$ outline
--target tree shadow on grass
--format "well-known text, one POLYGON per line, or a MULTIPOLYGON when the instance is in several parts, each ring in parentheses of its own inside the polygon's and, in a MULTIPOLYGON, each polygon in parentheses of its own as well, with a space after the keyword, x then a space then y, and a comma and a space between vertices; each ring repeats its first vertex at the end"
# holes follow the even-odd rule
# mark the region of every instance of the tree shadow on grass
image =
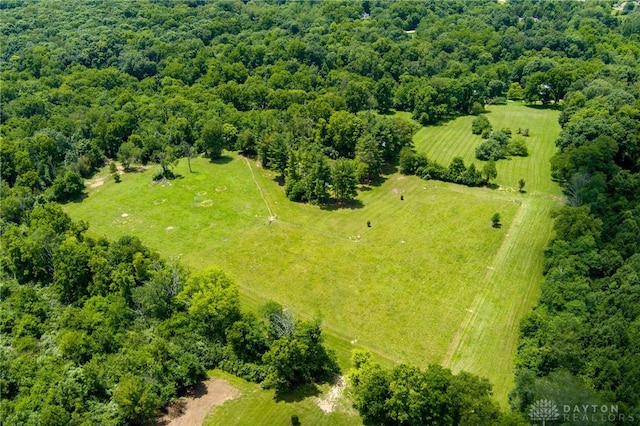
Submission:
POLYGON ((68 200, 68 203, 79 204, 83 202, 87 197, 88 199, 88 195, 86 192, 82 192, 82 193, 68 200))
POLYGON ((299 402, 305 399, 310 397, 314 397, 320 395, 320 389, 314 384, 308 384, 296 388, 290 391, 276 391, 274 398, 276 402, 299 402))
POLYGON ((357 199, 338 201, 339 200, 332 199, 326 203, 321 206, 322 210, 332 211, 344 209, 359 209, 365 207, 361 200, 357 199))
POLYGON ((131 173, 143 173, 150 169, 148 168, 146 164, 142 164, 144 165, 132 165, 127 168, 123 168, 123 171, 125 175, 131 173))
POLYGON ((233 162, 233 157, 226 155, 222 155, 221 157, 210 159, 210 162, 213 164, 217 164, 222 165, 230 163, 232 160, 233 162))
POLYGON ((524 105, 528 108, 530 108, 540 110, 561 110, 561 105, 556 103, 552 104, 533 104, 527 103, 524 105))

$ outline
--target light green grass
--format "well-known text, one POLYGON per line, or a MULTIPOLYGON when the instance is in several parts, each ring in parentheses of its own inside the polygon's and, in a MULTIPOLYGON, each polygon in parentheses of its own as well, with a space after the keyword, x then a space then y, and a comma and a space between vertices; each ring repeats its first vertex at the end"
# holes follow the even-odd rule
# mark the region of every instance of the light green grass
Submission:
POLYGON ((329 345, 336 350, 343 370, 347 368, 351 348, 369 348, 383 363, 408 362, 423 367, 431 363, 442 363, 457 371, 463 369, 488 377, 494 384, 496 399, 504 405, 512 383, 513 357, 516 351, 519 319, 535 303, 541 280, 542 251, 551 234, 550 210, 555 204, 556 193, 519 194, 515 191, 468 187, 392 174, 381 186, 359 193, 360 207, 329 210, 288 201, 273 172, 260 169, 255 162, 230 154, 228 163, 214 165, 204 159, 192 160, 194 173, 190 173, 182 160, 176 171, 184 177, 165 185, 151 183, 152 170, 124 175, 120 185, 109 179, 102 185, 88 189, 89 196, 81 203, 66 206, 74 218, 88 220, 93 233, 113 238, 126 234, 135 235, 165 256, 178 257, 194 270, 217 264, 237 278, 244 307, 252 310, 270 298, 288 307, 300 318, 321 317, 329 345), (491 228, 491 215, 501 213, 503 228, 491 228), (267 219, 272 214, 278 218, 272 222, 267 219))
MULTIPOLYGON (((488 107, 487 117, 495 130, 510 128, 514 137, 518 137, 517 132, 518 128, 529 128, 531 136, 523 138, 528 147, 529 157, 514 157, 496 162, 498 174, 497 184, 506 188, 517 188, 519 179, 525 179, 525 190, 532 195, 550 194, 560 196, 561 192, 559 186, 551 181, 549 162, 556 149, 555 144, 559 129, 557 111, 533 107, 519 102, 511 102, 506 105, 493 105, 488 107)), ((467 165, 473 162, 481 170, 485 162, 475 159, 475 150, 483 141, 482 137, 471 134, 471 124, 475 117, 465 116, 440 125, 421 128, 413 138, 417 151, 426 153, 427 157, 447 166, 454 156, 461 156, 467 165)))
POLYGON ((204 423, 205 426, 228 426, 291 425, 291 415, 298 415, 301 425, 327 426, 340 425, 348 426, 353 425, 362 425, 362 421, 355 410, 351 406, 349 401, 343 394, 336 400, 332 412, 326 413, 319 408, 318 398, 327 398, 328 384, 319 387, 307 386, 278 400, 273 390, 264 390, 260 386, 219 371, 212 371, 209 375, 227 380, 240 391, 241 397, 226 402, 221 406, 217 407, 209 414, 204 423))

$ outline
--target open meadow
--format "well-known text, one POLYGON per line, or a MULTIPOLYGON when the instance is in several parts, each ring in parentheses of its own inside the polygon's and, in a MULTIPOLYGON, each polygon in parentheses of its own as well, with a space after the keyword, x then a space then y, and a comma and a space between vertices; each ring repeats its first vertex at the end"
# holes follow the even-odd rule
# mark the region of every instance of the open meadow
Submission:
POLYGON ((273 390, 264 390, 258 385, 216 370, 209 373, 212 378, 225 380, 238 390, 240 397, 227 402, 223 405, 215 408, 205 420, 203 426, 253 426, 257 424, 272 425, 290 425, 292 416, 297 416, 301 425, 328 426, 340 425, 345 426, 357 426, 363 424, 361 419, 345 394, 343 381, 333 385, 325 384, 319 387, 309 385, 301 387, 282 399, 277 398, 273 390))
MULTIPOLYGON (((182 159, 176 168, 179 178, 164 184, 152 183, 154 169, 126 174, 116 184, 105 169, 88 184, 88 197, 81 202, 65 206, 74 219, 88 220, 92 234, 115 238, 127 234, 138 236, 165 257, 178 257, 193 270, 217 264, 237 279, 245 308, 254 309, 271 298, 287 307, 299 318, 321 317, 330 347, 336 349, 342 369, 348 368, 351 348, 368 348, 383 362, 407 362, 424 367, 431 363, 442 363, 456 371, 465 370, 490 378, 497 400, 504 406, 512 383, 513 356, 516 350, 519 320, 536 301, 542 276, 542 252, 551 235, 550 211, 557 206, 560 192, 548 179, 548 161, 558 129, 556 112, 532 109, 533 119, 521 105, 492 107, 488 117, 496 127, 531 127, 530 158, 498 161, 498 183, 507 189, 471 188, 392 173, 381 185, 358 192, 358 203, 337 209, 288 202, 274 172, 261 169, 255 161, 229 153, 225 161, 214 163, 202 158, 192 160, 193 174, 182 159), (520 178, 526 178, 528 192, 523 195, 512 189, 520 178), (491 218, 496 211, 501 214, 502 228, 491 228, 491 218)), ((422 129, 415 136, 416 149, 445 164, 455 155, 474 156, 469 143, 444 144, 458 132, 458 141, 471 141, 470 117, 463 117, 442 126, 422 129)))
MULTIPOLYGON (((499 177, 494 181, 504 188, 517 189, 519 179, 525 179, 526 183, 525 190, 531 195, 561 195, 560 187, 551 180, 549 161, 556 150, 555 143, 559 130, 558 120, 559 112, 548 109, 544 109, 519 102, 510 102, 506 105, 488 105, 485 115, 491 124, 494 131, 508 128, 513 132, 513 137, 517 137, 518 128, 529 128, 530 137, 523 137, 529 152, 529 157, 513 157, 495 162, 499 177)), ((422 127, 414 136, 415 147, 417 151, 426 153, 428 158, 436 161, 446 166, 454 156, 461 156, 467 165, 473 162, 480 171, 485 162, 475 158, 475 150, 483 140, 481 136, 472 134, 471 127, 475 116, 464 116, 437 126, 422 127)))

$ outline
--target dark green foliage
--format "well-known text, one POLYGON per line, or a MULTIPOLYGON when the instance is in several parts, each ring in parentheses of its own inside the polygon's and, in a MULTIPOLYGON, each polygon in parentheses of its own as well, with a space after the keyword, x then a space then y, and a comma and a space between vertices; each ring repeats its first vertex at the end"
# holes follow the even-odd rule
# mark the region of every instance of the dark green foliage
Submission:
POLYGON ((2 279, 0 330, 10 351, 3 351, 0 377, 3 419, 10 424, 21 424, 27 421, 68 424, 70 417, 100 424, 142 424, 153 420, 159 409, 186 387, 203 378, 207 369, 217 367, 257 382, 286 383, 288 387, 325 379, 337 370, 334 356, 324 348, 318 323, 297 323, 279 305, 268 310, 268 324, 240 312, 238 291, 232 279, 220 270, 212 269, 190 275, 176 262, 165 262, 145 247, 137 238, 125 236, 114 242, 91 239, 85 235, 86 226, 73 223, 57 204, 45 204, 30 211, 28 224, 9 226, 2 236, 3 262, 16 280, 2 279), (297 363, 301 358, 305 367, 288 375, 287 362, 297 363), (293 348, 291 352, 279 352, 283 348, 293 348))
POLYGON ((512 408, 524 413, 537 398, 553 398, 567 405, 584 404, 618 404, 620 412, 627 416, 638 412, 640 396, 635 385, 631 385, 629 377, 638 377, 638 335, 635 330, 640 314, 637 296, 629 293, 639 269, 640 194, 638 180, 640 154, 637 142, 638 128, 629 124, 628 116, 638 116, 637 105, 633 109, 623 93, 628 93, 630 80, 592 79, 581 90, 569 93, 560 120, 563 129, 557 143, 559 151, 551 161, 552 176, 564 186, 568 205, 555 213, 555 238, 545 250, 545 278, 538 306, 521 324, 521 338, 517 361, 516 386, 510 396, 512 408))
POLYGON ((356 146, 356 155, 358 180, 362 183, 370 183, 376 181, 380 176, 383 163, 382 153, 379 145, 372 135, 366 135, 358 139, 356 146))
MULTIPOLYGON (((524 324, 517 378, 518 411, 525 411, 530 398, 548 379, 558 389, 580 388, 600 402, 620 401, 629 412, 637 409, 637 298, 634 286, 640 248, 640 145, 638 135, 638 12, 629 1, 618 17, 606 2, 379 2, 276 2, 81 2, 2 2, 0 9, 4 50, 0 54, 2 97, 0 104, 0 232, 3 272, 1 321, 4 347, 0 361, 0 416, 6 424, 109 424, 145 422, 182 387, 192 383, 208 369, 218 365, 254 380, 263 380, 267 369, 258 354, 275 339, 294 353, 305 354, 293 341, 293 320, 282 310, 270 317, 266 329, 238 312, 230 286, 224 287, 216 278, 202 293, 215 307, 198 306, 185 272, 165 263, 130 237, 113 243, 86 237, 83 224, 73 224, 60 208, 45 202, 78 200, 83 194, 83 182, 107 160, 119 160, 125 168, 137 162, 160 164, 158 179, 169 179, 179 158, 197 152, 217 160, 227 148, 258 156, 264 165, 283 175, 289 199, 326 204, 332 183, 330 161, 358 158, 362 180, 374 181, 382 164, 398 162, 403 173, 479 186, 495 178, 494 174, 457 160, 446 168, 410 151, 415 126, 406 120, 363 113, 369 109, 406 111, 422 124, 436 123, 463 114, 478 113, 487 98, 561 104, 559 150, 552 163, 553 176, 564 185, 571 208, 557 216, 557 239, 548 247, 545 286, 536 315, 524 324), (119 317, 105 306, 105 301, 132 316, 119 317)), ((503 141, 485 129, 480 134, 489 139, 479 155, 488 159, 525 153, 520 145, 503 141)), ((344 173, 348 182, 338 198, 353 197, 351 173, 344 173)), ((495 418, 481 417, 466 419, 467 424, 495 424, 495 418)), ((408 412, 397 397, 395 423, 408 412)), ((295 372, 294 382, 310 376, 304 371, 295 372)), ((414 372, 401 370, 398 382, 414 372)))
POLYGON ((492 128, 492 127, 488 119, 484 115, 480 115, 474 119, 472 123, 472 133, 478 135, 482 133, 486 130, 484 129, 489 129, 490 132, 492 128))
POLYGON ((496 166, 494 161, 490 160, 483 167, 482 171, 482 175, 484 179, 487 184, 492 180, 496 178, 497 176, 497 171, 496 166))
POLYGON ((331 171, 332 185, 334 196, 339 201, 347 201, 355 197, 357 194, 356 186, 358 181, 357 174, 357 168, 356 163, 352 160, 341 158, 335 162, 331 171))
MULTIPOLYGON (((476 149, 476 157, 480 160, 487 161, 491 160, 495 161, 506 158, 509 153, 509 146, 512 142, 509 134, 505 133, 503 130, 492 132, 487 140, 481 143, 476 149)), ((526 147, 522 148, 521 144, 517 144, 513 146, 514 152, 519 152, 526 151, 526 147)))
POLYGON ((329 196, 328 188, 332 181, 332 177, 331 170, 324 155, 314 147, 297 151, 291 150, 290 149, 287 162, 285 185, 285 193, 290 200, 295 201, 305 201, 313 203, 322 204, 328 200, 329 196))
POLYGON ((51 201, 67 201, 78 197, 84 190, 84 185, 82 177, 80 174, 70 170, 63 174, 65 175, 60 176, 54 180, 51 189, 51 201))
POLYGON ((495 212, 491 219, 492 225, 492 227, 496 228, 500 228, 501 226, 501 221, 500 223, 501 218, 499 213, 495 212))
POLYGON ((316 382, 328 379, 332 373, 336 373, 338 369, 335 354, 325 349, 322 343, 323 339, 319 322, 314 320, 313 322, 299 322, 295 325, 295 329, 291 335, 285 335, 273 342, 269 350, 262 358, 268 369, 268 373, 263 385, 268 388, 274 388, 280 391, 287 391, 300 384, 316 382))
MULTIPOLYGON (((400 172, 404 174, 415 174, 420 176, 424 179, 433 179, 457 183, 469 186, 479 186, 488 182, 485 176, 476 168, 475 164, 470 164, 468 169, 461 157, 455 157, 447 168, 444 167, 437 163, 428 160, 424 155, 416 153, 408 147, 404 147, 400 154, 400 172)), ((495 172, 496 177, 498 172, 495 172)))
POLYGON ((522 138, 517 137, 512 139, 511 139, 506 148, 507 154, 510 156, 519 156, 524 157, 528 156, 528 150, 526 144, 522 138))
POLYGON ((427 166, 428 162, 425 156, 415 153, 412 148, 408 147, 402 148, 399 158, 399 168, 401 173, 408 175, 412 175, 417 173, 421 169, 427 166))
POLYGON ((499 424, 504 416, 497 405, 491 398, 491 386, 487 380, 464 372, 454 376, 449 370, 433 364, 425 370, 403 364, 387 369, 372 361, 370 352, 354 350, 352 358, 354 369, 349 372, 354 395, 354 405, 366 422, 373 424, 402 425, 425 425, 499 424))

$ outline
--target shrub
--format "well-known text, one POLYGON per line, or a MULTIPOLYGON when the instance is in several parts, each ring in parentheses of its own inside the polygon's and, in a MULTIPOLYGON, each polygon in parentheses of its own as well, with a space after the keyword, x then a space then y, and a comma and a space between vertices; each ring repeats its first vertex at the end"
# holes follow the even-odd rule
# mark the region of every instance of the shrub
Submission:
POLYGON ((500 219, 500 215, 497 211, 492 217, 492 227, 497 228, 501 227, 500 219))
POLYGON ((505 97, 494 97, 489 100, 489 104, 494 105, 505 105, 507 102, 507 98, 505 97))
POLYGON ((418 170, 427 166, 428 162, 427 158, 423 154, 415 153, 410 147, 403 147, 400 153, 399 160, 399 166, 400 172, 407 175, 411 175, 418 174, 418 170))
POLYGON ((472 133, 475 134, 481 134, 486 130, 484 129, 489 129, 489 133, 490 132, 492 127, 489 121, 485 116, 481 115, 480 115, 473 120, 472 125, 472 133))
POLYGON ((476 157, 480 160, 486 161, 491 160, 495 161, 497 160, 506 158, 507 151, 505 146, 495 139, 491 138, 484 142, 476 148, 476 157))
POLYGON ((473 115, 477 115, 481 114, 484 110, 484 106, 480 103, 478 102, 474 102, 471 107, 470 109, 470 113, 473 115))
POLYGON ((513 156, 520 156, 524 157, 528 156, 528 150, 526 144, 522 138, 514 138, 507 146, 507 154, 513 156))
POLYGON ((165 170, 160 170, 154 175, 152 179, 155 181, 159 181, 165 179, 169 180, 174 179, 175 179, 175 174, 169 169, 163 169, 165 170))

